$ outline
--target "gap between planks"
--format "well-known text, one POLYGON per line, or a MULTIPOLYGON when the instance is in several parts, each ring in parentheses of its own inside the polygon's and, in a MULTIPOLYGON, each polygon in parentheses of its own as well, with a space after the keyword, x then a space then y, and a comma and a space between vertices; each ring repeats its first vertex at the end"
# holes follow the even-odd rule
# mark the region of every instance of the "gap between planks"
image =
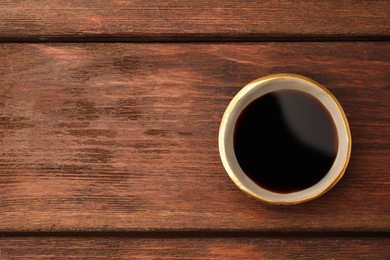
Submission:
POLYGON ((43 36, 33 37, 29 36, 25 37, 0 37, 0 43, 226 43, 265 42, 373 42, 390 41, 390 35, 361 35, 347 36, 343 35, 337 36, 292 36, 290 35, 274 37, 269 37, 241 35, 226 36, 212 35, 199 35, 177 36, 146 36, 142 35, 138 36, 116 36, 114 35, 88 36, 79 37, 66 35, 68 36, 43 36))
POLYGON ((0 238, 15 237, 13 238, 24 237, 81 237, 85 238, 92 237, 112 237, 135 238, 163 238, 167 239, 172 238, 390 238, 390 232, 382 231, 333 231, 311 232, 307 231, 303 232, 296 232, 266 231, 268 232, 254 230, 244 231, 222 230, 184 230, 180 231, 176 230, 152 230, 148 231, 75 231, 53 232, 48 231, 40 232, 0 232, 0 238))

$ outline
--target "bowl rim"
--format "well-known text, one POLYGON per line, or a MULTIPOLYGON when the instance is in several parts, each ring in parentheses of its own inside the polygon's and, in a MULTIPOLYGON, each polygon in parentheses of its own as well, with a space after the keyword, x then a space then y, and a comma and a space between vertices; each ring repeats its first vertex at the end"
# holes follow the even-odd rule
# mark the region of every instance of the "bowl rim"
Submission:
MULTIPOLYGON (((312 200, 324 194, 328 191, 341 179, 345 172, 350 159, 352 147, 352 139, 348 121, 344 111, 341 105, 334 95, 326 88, 317 82, 307 77, 301 75, 289 73, 280 73, 278 74, 272 74, 258 78, 250 82, 239 91, 233 98, 226 109, 222 118, 219 130, 218 143, 220 157, 225 170, 236 185, 240 189, 250 196, 262 201, 273 204, 285 204, 285 205, 301 203, 312 200), (227 126, 228 128, 233 126, 228 124, 232 113, 236 106, 242 99, 244 97, 254 89, 272 81, 280 80, 283 79, 290 79, 299 81, 303 81, 320 89, 331 99, 336 106, 338 112, 339 112, 343 127, 345 131, 347 140, 346 139, 347 146, 346 157, 342 164, 341 168, 337 174, 336 178, 330 183, 324 189, 299 199, 291 200, 279 200, 271 199, 254 192, 241 182, 232 168, 229 161, 227 151, 225 144, 227 126)), ((333 120, 335 116, 329 111, 333 120)), ((340 136, 341 135, 338 130, 336 135, 340 136)), ((312 94, 308 93, 316 98, 319 99, 312 94)), ((266 189, 259 187, 264 190, 266 189)))

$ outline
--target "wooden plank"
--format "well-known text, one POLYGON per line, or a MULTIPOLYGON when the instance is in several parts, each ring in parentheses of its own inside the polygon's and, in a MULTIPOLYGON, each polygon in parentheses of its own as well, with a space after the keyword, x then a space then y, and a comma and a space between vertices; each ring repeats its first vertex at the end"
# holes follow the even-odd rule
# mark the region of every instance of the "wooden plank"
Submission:
POLYGON ((125 230, 174 229, 226 230, 335 231, 339 230, 390 231, 389 197, 390 133, 389 43, 284 43, 240 44, 4 44, 0 46, 0 195, 0 231, 125 230), (287 207, 266 205, 246 196, 234 185, 225 172, 220 161, 217 145, 217 135, 222 114, 233 96, 248 82, 257 77, 278 72, 290 72, 306 75, 327 86, 342 103, 350 122, 353 139, 353 153, 347 172, 339 184, 324 196, 306 204, 287 207))
POLYGON ((349 0, 345 1, 332 0, 322 1, 309 0, 291 1, 287 0, 251 1, 232 0, 228 1, 194 0, 142 1, 138 0, 126 1, 119 0, 113 1, 62 0, 58 1, 42 0, 33 0, 21 1, 8 0, 0 2, 0 34, 2 39, 27 39, 36 38, 43 39, 75 37, 128 37, 133 40, 141 40, 146 37, 153 38, 166 37, 175 39, 182 37, 217 37, 234 37, 261 37, 340 36, 390 35, 390 2, 386 0, 362 1, 349 0))
POLYGON ((261 238, 195 238, 191 239, 185 238, 152 238, 94 237, 90 238, 64 237, 23 237, 19 238, 0 238, 1 260, 18 259, 52 259, 56 258, 97 259, 215 259, 357 259, 390 259, 390 246, 389 239, 381 238, 261 238))

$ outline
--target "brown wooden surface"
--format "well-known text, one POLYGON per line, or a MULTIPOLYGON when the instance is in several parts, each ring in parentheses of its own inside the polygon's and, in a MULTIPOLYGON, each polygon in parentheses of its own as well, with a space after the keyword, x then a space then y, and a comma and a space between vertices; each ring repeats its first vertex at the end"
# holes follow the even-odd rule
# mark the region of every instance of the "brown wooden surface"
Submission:
POLYGON ((377 239, 369 238, 286 238, 228 238, 224 239, 216 238, 209 239, 205 238, 171 238, 167 239, 155 238, 147 239, 143 238, 93 237, 81 238, 67 237, 28 237, 24 238, 0 238, 0 259, 4 260, 15 259, 271 259, 348 259, 390 259, 390 244, 388 239, 381 238, 377 239))
POLYGON ((254 1, 231 0, 227 1, 193 0, 144 1, 140 0, 126 1, 121 0, 109 1, 65 0, 58 1, 42 0, 30 0, 24 1, 6 0, 0 2, 0 38, 40 40, 51 38, 111 36, 116 37, 123 37, 132 36, 134 40, 145 37, 160 37, 180 39, 184 36, 193 37, 278 37, 284 38, 302 36, 363 36, 390 35, 390 2, 386 0, 364 1, 349 0, 345 1, 333 0, 320 1, 312 0, 288 1, 284 0, 254 1))
POLYGON ((216 230, 315 231, 390 231, 389 197, 390 139, 390 90, 389 86, 390 44, 378 43, 318 43, 188 44, 6 44, 0 45, 0 189, 0 231, 7 231, 124 231, 158 229, 169 230, 216 230), (246 196, 229 179, 220 162, 217 146, 217 133, 222 114, 234 94, 248 82, 260 76, 280 72, 291 72, 309 76, 329 88, 341 102, 350 122, 353 140, 353 149, 350 164, 341 182, 327 194, 309 203, 289 207, 267 205, 246 196))
POLYGON ((0 260, 17 259, 330 259, 389 259, 390 209, 390 87, 390 1, 283 0, 253 1, 170 0, 166 1, 6 0, 0 2, 0 63, 0 260), (217 146, 218 127, 224 110, 231 99, 246 83, 260 76, 282 72, 298 73, 312 78, 330 89, 342 104, 350 122, 353 140, 352 157, 345 176, 330 192, 315 200, 304 204, 284 207, 267 205, 246 196, 230 180, 220 162, 217 146), (147 41, 155 43, 127 43, 147 41))

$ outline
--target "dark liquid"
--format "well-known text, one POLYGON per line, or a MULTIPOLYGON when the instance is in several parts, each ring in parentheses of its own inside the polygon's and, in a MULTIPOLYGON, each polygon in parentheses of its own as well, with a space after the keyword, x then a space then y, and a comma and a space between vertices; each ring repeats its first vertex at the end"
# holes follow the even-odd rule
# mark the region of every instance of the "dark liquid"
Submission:
POLYGON ((337 154, 338 139, 335 125, 328 110, 315 98, 303 92, 294 90, 279 90, 267 94, 255 100, 244 109, 239 116, 235 126, 234 137, 234 151, 239 164, 248 177, 261 187, 274 192, 287 193, 299 191, 310 187, 319 182, 328 172, 332 166, 337 154))

